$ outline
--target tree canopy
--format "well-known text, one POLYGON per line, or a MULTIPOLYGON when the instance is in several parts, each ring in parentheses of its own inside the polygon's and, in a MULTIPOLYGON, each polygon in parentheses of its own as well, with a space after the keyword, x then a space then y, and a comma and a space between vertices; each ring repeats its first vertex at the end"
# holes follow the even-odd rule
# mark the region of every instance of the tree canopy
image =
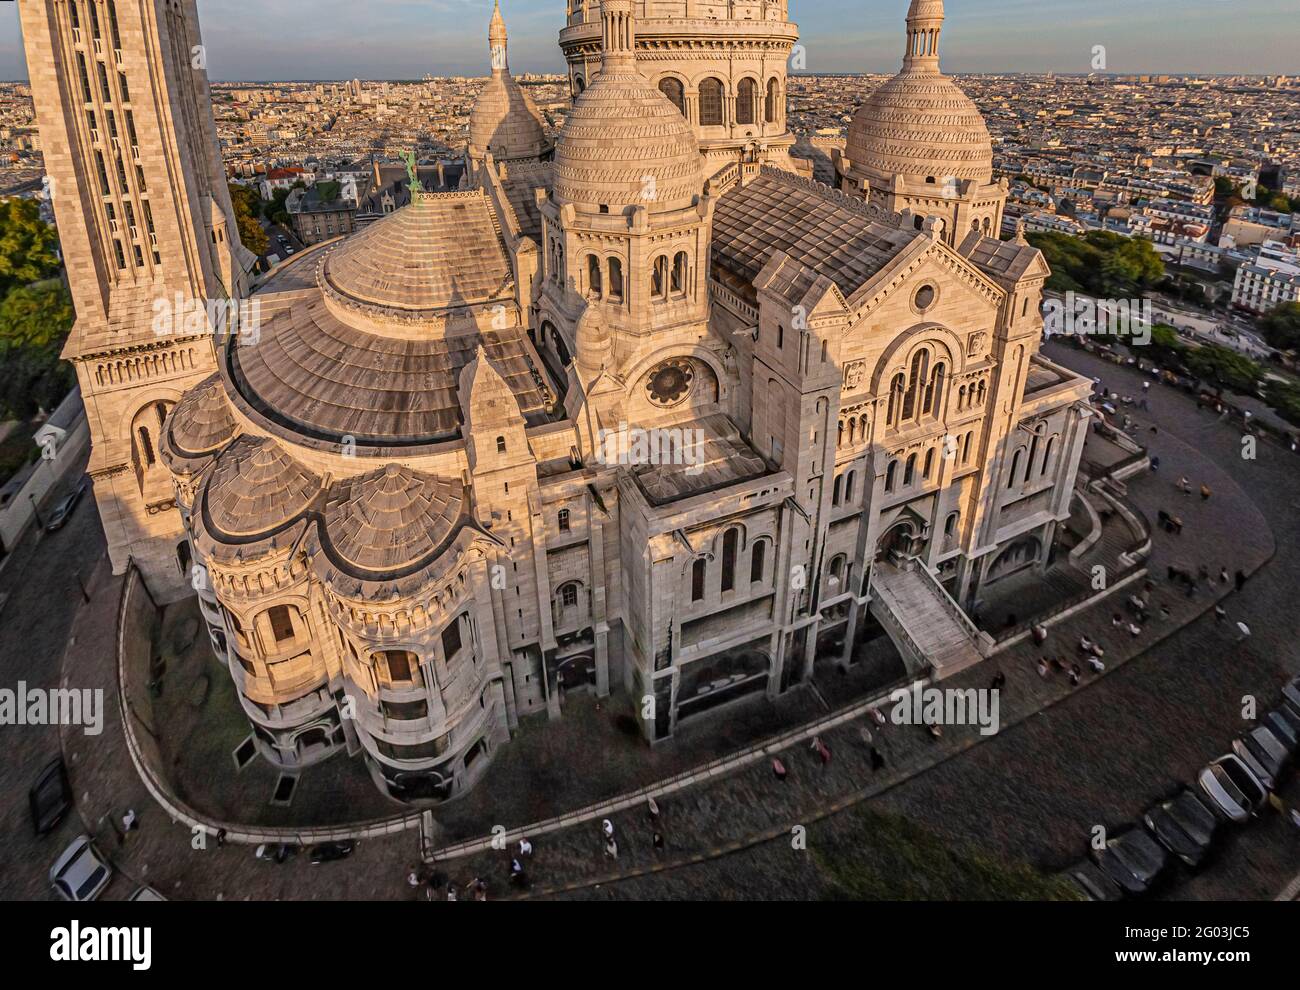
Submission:
POLYGON ((58 272, 60 266, 56 250, 58 239, 56 230, 40 218, 38 202, 28 199, 12 198, 0 202, 0 297, 4 296, 11 288, 50 277, 58 272))
POLYGON ((266 253, 269 240, 258 219, 263 207, 260 197, 252 187, 231 184, 229 188, 235 215, 240 240, 246 248, 260 256, 266 253))
POLYGON ((1271 346, 1280 350, 1288 350, 1300 347, 1300 302, 1289 302, 1278 306, 1258 320, 1258 325, 1263 336, 1271 346))
POLYGON ((1053 273, 1046 286, 1057 291, 1082 291, 1101 298, 1134 297, 1157 284, 1165 275, 1164 264, 1151 242, 1141 238, 1130 238, 1108 231, 1091 231, 1081 237, 1055 232, 1037 232, 1028 234, 1029 242, 1042 251, 1053 273))

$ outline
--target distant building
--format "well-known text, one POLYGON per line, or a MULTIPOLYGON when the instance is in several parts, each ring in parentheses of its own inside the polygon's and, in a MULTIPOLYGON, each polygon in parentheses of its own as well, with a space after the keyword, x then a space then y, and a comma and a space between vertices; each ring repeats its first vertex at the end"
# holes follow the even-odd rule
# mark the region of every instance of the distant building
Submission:
MULTIPOLYGON (((345 236, 353 233, 358 205, 356 199, 346 197, 340 192, 329 200, 321 200, 321 189, 326 186, 328 191, 343 189, 340 183, 319 183, 305 189, 295 189, 288 197, 285 204, 295 234, 305 245, 311 245, 340 236, 345 236)), ((352 188, 355 194, 355 184, 352 188)))

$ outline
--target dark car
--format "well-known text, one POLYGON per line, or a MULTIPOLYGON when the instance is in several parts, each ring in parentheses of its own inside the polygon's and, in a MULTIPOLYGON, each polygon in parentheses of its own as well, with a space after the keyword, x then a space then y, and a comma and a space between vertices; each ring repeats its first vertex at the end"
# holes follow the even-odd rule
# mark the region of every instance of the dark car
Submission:
POLYGON ((83 481, 76 489, 61 498, 52 511, 46 522, 46 530, 50 532, 56 531, 65 525, 87 490, 87 484, 83 481))
POLYGON ((1265 726, 1285 745, 1289 753, 1294 756, 1300 748, 1300 713, 1294 712, 1287 705, 1283 705, 1265 715, 1261 722, 1265 726))
POLYGON ((1084 860, 1068 871, 1068 876, 1090 901, 1117 901, 1123 898, 1123 891, 1105 872, 1091 862, 1084 860))
POLYGON ((1165 870, 1170 856, 1163 847, 1143 829, 1133 827, 1108 840, 1103 850, 1093 850, 1093 857, 1099 867, 1119 886, 1128 894, 1135 895, 1145 893, 1165 870))
POLYGON ((353 840, 340 841, 323 843, 312 847, 309 854, 310 862, 314 865, 345 859, 351 855, 355 848, 356 844, 353 840))
POLYGON ((61 757, 57 757, 45 767, 29 790, 29 803, 35 831, 38 836, 48 834, 60 823, 72 806, 72 796, 64 763, 61 757))
POLYGON ((1199 866, 1209 852, 1219 823, 1214 813, 1205 807, 1192 791, 1184 789, 1179 795, 1152 808, 1144 817, 1144 822, 1161 844, 1192 868, 1199 866))
POLYGON ((1283 689, 1283 696, 1285 701, 1296 714, 1300 716, 1300 676, 1296 676, 1283 689))
POLYGON ((1267 790, 1275 791, 1290 760, 1288 749, 1267 727, 1259 726, 1237 737, 1232 744, 1233 751, 1255 775, 1267 790))

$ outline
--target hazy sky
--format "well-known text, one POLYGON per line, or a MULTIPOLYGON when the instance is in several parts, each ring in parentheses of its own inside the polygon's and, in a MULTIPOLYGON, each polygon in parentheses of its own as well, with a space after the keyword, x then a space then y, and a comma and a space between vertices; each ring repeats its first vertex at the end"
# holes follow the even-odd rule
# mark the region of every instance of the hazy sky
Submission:
MULTIPOLYGON (((1010 71, 1087 72, 1096 45, 1105 45, 1109 72, 1300 73, 1300 0, 949 0, 942 52, 946 69, 953 72, 1010 71)), ((423 75, 486 74, 486 30, 493 0, 199 0, 211 78, 219 80, 418 78, 423 75)), ((791 0, 792 14, 800 26, 809 72, 893 72, 900 65, 906 0, 791 0)), ((510 60, 514 72, 562 70, 556 39, 564 17, 565 0, 502 0, 510 35, 510 60)), ((16 4, 0 3, 0 79, 26 78, 16 4)))

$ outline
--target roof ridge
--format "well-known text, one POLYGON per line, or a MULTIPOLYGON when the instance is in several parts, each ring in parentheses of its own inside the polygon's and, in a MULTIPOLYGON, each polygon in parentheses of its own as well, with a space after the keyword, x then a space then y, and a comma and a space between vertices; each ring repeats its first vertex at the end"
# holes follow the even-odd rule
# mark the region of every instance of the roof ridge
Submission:
POLYGON ((904 222, 901 213, 887 210, 815 179, 785 170, 769 164, 763 164, 760 169, 760 175, 765 175, 791 187, 804 189, 817 195, 836 205, 847 209, 872 221, 902 229, 904 222))

